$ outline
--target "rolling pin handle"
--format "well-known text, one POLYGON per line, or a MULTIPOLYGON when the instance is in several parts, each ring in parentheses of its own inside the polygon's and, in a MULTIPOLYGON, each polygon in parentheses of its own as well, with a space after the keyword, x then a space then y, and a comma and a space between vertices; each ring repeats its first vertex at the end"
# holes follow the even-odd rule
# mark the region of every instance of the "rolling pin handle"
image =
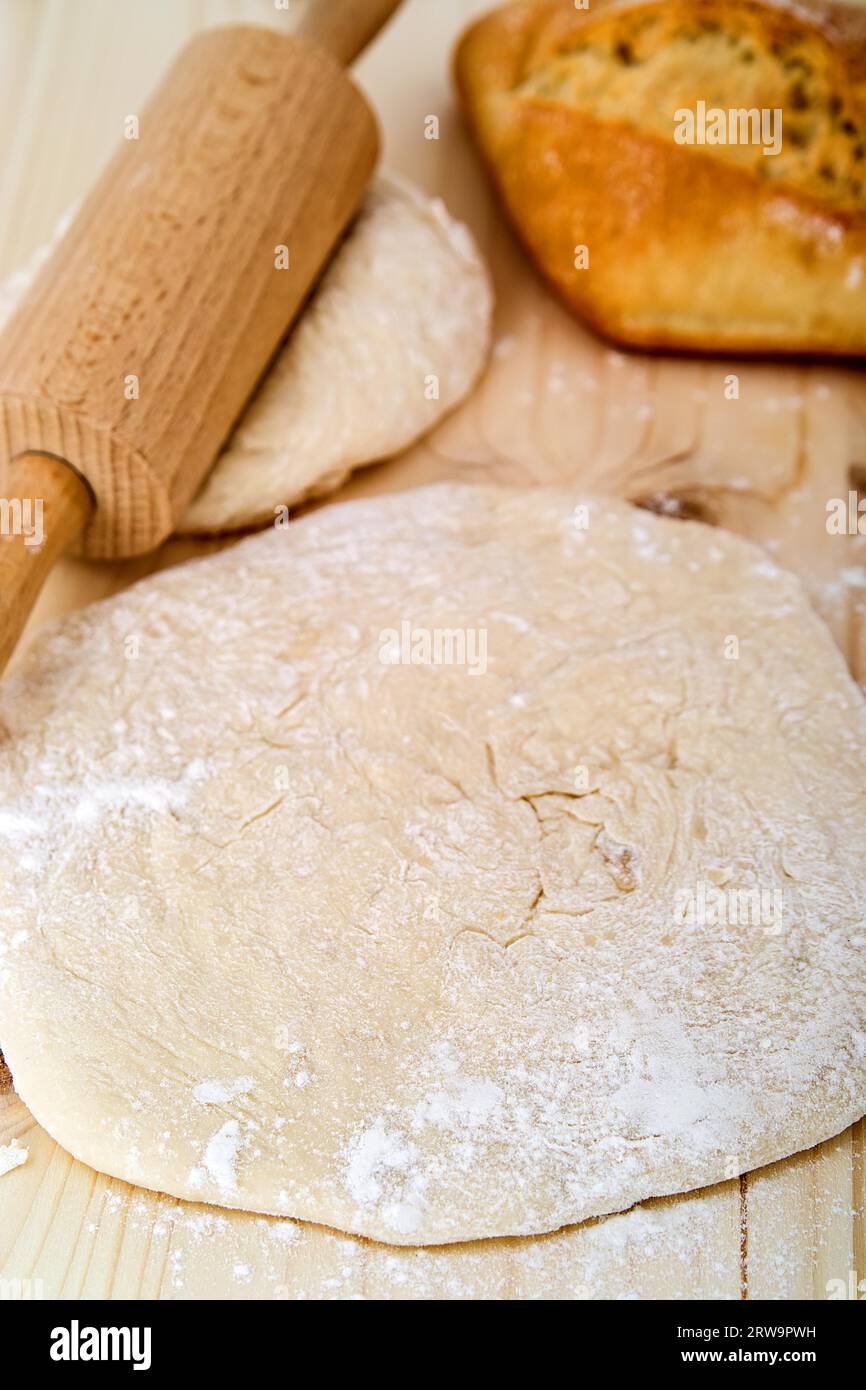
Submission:
POLYGON ((18 455, 11 460, 7 471, 8 495, 3 498, 2 533, 0 537, 0 674, 4 670, 45 581, 58 558, 84 529, 94 510, 94 498, 88 483, 72 466, 55 454, 35 450, 18 455))
POLYGON ((294 32, 299 36, 325 49, 344 67, 350 66, 398 8, 402 0, 311 0, 294 32))
POLYGON ((0 672, 4 669, 51 567, 77 536, 90 559, 144 554, 162 542, 212 464, 358 206, 379 152, 374 115, 336 64, 349 65, 395 10, 400 0, 314 0, 298 31, 321 50, 253 25, 201 32, 180 55, 146 108, 146 159, 125 141, 64 237, 62 252, 50 260, 0 334, 0 429, 13 456, 7 472, 9 497, 0 499, 0 672), (120 353, 156 386, 133 405, 117 388, 117 360, 120 353), (292 241, 292 274, 275 276, 273 249, 292 241), (43 442, 60 454, 40 451, 43 442))

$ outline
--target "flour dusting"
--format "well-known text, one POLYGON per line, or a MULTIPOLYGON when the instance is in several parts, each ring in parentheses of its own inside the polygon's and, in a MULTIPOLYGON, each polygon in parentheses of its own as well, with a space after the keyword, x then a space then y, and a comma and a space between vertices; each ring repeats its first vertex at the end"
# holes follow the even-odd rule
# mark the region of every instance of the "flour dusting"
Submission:
POLYGON ((399 1246, 546 1232, 751 1169, 837 1133, 864 1112, 866 1081, 862 844, 866 842, 866 705, 796 580, 736 536, 566 490, 447 485, 326 508, 190 566, 165 571, 48 631, 0 688, 0 1026, 23 1096, 82 1160, 174 1196, 319 1223, 399 1246), (427 633, 488 628, 488 672, 474 681, 455 663, 389 666, 380 660, 380 634, 408 620, 427 633), (725 902, 783 892, 787 911, 778 921, 710 920, 698 892, 724 867, 725 902), (139 660, 124 655, 130 633, 143 635, 139 660), (726 659, 727 635, 737 634, 738 660, 726 659))
POLYGON ((0 1146, 0 1176, 4 1175, 25 1163, 29 1155, 29 1149, 18 1144, 15 1139, 8 1144, 0 1146))
POLYGON ((223 1194, 231 1194, 237 1190, 236 1162, 241 1140, 239 1123, 235 1120, 228 1120, 212 1137, 208 1142, 204 1152, 202 1166, 192 1169, 189 1179, 193 1187, 197 1189, 203 1186, 207 1176, 215 1183, 223 1194))
POLYGON ((246 1095, 254 1088, 254 1079, 245 1075, 234 1080, 225 1082, 215 1081, 205 1081, 198 1084, 193 1088, 193 1098, 204 1105, 223 1104, 237 1097, 246 1095))

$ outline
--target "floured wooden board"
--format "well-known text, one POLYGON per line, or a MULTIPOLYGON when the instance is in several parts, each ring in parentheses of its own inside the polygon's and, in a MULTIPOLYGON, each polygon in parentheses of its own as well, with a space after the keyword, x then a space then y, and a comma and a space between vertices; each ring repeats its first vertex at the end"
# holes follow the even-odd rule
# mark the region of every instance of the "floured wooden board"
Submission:
POLYGON ((27 1158, 0 1180, 0 1282, 5 1297, 56 1298, 461 1299, 771 1299, 836 1297, 853 1287, 854 1270, 862 1269, 862 1230, 854 1214, 866 1200, 863 1173, 864 1124, 814 1150, 741 1179, 680 1197, 657 1199, 626 1212, 546 1236, 417 1249, 389 1247, 315 1226, 192 1204, 148 1193, 97 1173, 72 1159, 40 1128, 10 1090, 0 1097, 0 1155, 8 1144, 27 1151, 27 1158))
MULTIPOLYGON (((776 559, 801 574, 859 681, 866 682, 866 539, 827 533, 827 503, 866 492, 866 383, 856 368, 663 359, 623 355, 585 333, 552 299, 524 262, 490 199, 456 113, 447 77, 450 51, 461 26, 489 0, 406 0, 406 7, 358 70, 384 122, 387 164, 444 198, 453 212, 470 223, 490 259, 499 299, 494 362, 474 398, 409 455, 355 476, 340 497, 408 487, 442 477, 499 478, 531 484, 568 480, 701 517, 764 543, 776 559)), ((819 1298, 848 1296, 866 1276, 866 1123, 819 1148, 741 1179, 549 1236, 419 1251, 395 1250, 308 1226, 177 1203, 99 1176, 62 1153, 8 1089, 0 1098, 0 1150, 16 1141, 28 1157, 0 1177, 0 1282, 0 1295, 331 1298, 819 1298)), ((48 237, 60 213, 81 194, 172 53, 201 23, 240 20, 286 25, 294 19, 267 0, 150 0, 90 0, 87 6, 45 6, 35 0, 0 7, 0 114, 13 134, 0 165, 0 273, 7 273, 48 237)), ((212 549, 214 543, 171 542, 156 559, 100 567, 69 561, 55 574, 29 627, 119 589, 148 571, 212 549)))
POLYGON ((717 1299, 739 1297, 739 1267, 723 1253, 739 1245, 738 1183, 724 1183, 702 1195, 655 1201, 625 1214, 544 1237, 500 1240, 422 1249, 387 1247, 315 1226, 191 1204, 150 1194, 99 1174, 72 1160, 32 1119, 16 1097, 0 1098, 0 1150, 14 1138, 29 1149, 28 1161, 3 1176, 0 1203, 0 1269, 2 1277, 22 1280, 22 1292, 45 1297, 234 1297, 280 1299, 489 1299, 666 1297, 672 1283, 683 1295, 717 1299))

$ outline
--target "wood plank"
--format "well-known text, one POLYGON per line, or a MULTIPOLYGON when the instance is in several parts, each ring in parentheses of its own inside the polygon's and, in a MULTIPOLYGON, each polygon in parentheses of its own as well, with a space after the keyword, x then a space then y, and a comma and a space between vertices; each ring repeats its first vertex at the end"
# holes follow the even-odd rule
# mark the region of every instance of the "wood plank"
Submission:
POLYGON ((191 1204, 137 1189, 76 1163, 38 1126, 12 1091, 0 1097, 0 1146, 15 1140, 30 1151, 26 1162, 0 1178, 0 1287, 46 1298, 100 1298, 447 1299, 604 1299, 665 1297, 738 1298, 739 1268, 724 1256, 738 1241, 739 1205, 736 1182, 723 1183, 703 1193, 649 1202, 629 1212, 538 1238, 495 1240, 419 1250, 384 1246, 312 1225, 191 1204))
MULTIPOLYGON (((866 387, 862 374, 842 368, 659 359, 615 352, 586 332, 557 305, 526 262, 497 213, 457 115, 448 82, 449 51, 462 24, 493 0, 407 0, 403 11, 358 67, 358 76, 381 112, 388 164, 442 197, 473 229, 489 258, 497 287, 496 348, 489 372, 470 401, 406 456, 356 475, 341 497, 399 489, 441 477, 498 478, 518 483, 571 482, 636 498, 657 497, 751 537, 800 574, 860 680, 866 683, 866 564, 861 540, 826 534, 826 501, 866 482, 866 387), (439 140, 425 140, 424 122, 430 114, 440 118, 439 140), (739 399, 725 399, 725 377, 739 376, 739 399)), ((64 1154, 9 1093, 0 1096, 0 1145, 18 1134, 31 1150, 27 1163, 0 1178, 0 1279, 41 1279, 45 1296, 380 1298, 826 1297, 826 1281, 850 1269, 866 1280, 866 1123, 814 1150, 733 1182, 537 1239, 487 1242, 427 1251, 399 1251, 313 1227, 176 1202, 98 1175, 64 1154)), ((116 140, 121 120, 137 105, 183 40, 206 23, 251 20, 285 27, 294 18, 266 0, 81 0, 18 0, 0 7, 0 117, 11 134, 0 160, 0 275, 12 269, 49 236, 58 217, 83 191, 116 140)), ((217 544, 172 541, 154 558, 111 567, 66 560, 40 601, 29 629, 217 544)))
POLYGON ((849 1130, 823 1145, 749 1175, 747 1186, 748 1255, 747 1276, 749 1297, 759 1299, 826 1299, 835 1291, 833 1280, 847 1288, 854 1266, 854 1216, 852 1177, 854 1130, 849 1130))

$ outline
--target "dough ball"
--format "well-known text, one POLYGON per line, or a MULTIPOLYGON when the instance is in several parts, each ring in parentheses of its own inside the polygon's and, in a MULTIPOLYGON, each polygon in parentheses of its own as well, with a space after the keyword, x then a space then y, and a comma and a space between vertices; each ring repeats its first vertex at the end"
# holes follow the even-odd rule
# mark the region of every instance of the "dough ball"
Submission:
MULTIPOLYGON (((389 176, 373 183, 359 214, 286 343, 208 477, 175 529, 179 533, 220 533, 273 522, 276 510, 337 489, 354 468, 393 456, 417 440, 468 395, 484 367, 490 346, 493 300, 488 272, 468 229, 450 217, 441 200, 429 198, 409 183, 389 176)), ((0 284, 0 326, 10 316, 65 229, 64 222, 51 246, 38 251, 28 267, 0 284)))
POLYGON ((719 1180, 819 1142, 856 1120, 866 1107, 866 946, 861 870, 866 830, 866 705, 797 581, 735 536, 566 491, 444 485, 323 510, 206 559, 150 578, 50 629, 0 692, 0 1038, 22 1098, 57 1141, 93 1167, 178 1197, 307 1219, 395 1243, 434 1243, 541 1231, 719 1180))

